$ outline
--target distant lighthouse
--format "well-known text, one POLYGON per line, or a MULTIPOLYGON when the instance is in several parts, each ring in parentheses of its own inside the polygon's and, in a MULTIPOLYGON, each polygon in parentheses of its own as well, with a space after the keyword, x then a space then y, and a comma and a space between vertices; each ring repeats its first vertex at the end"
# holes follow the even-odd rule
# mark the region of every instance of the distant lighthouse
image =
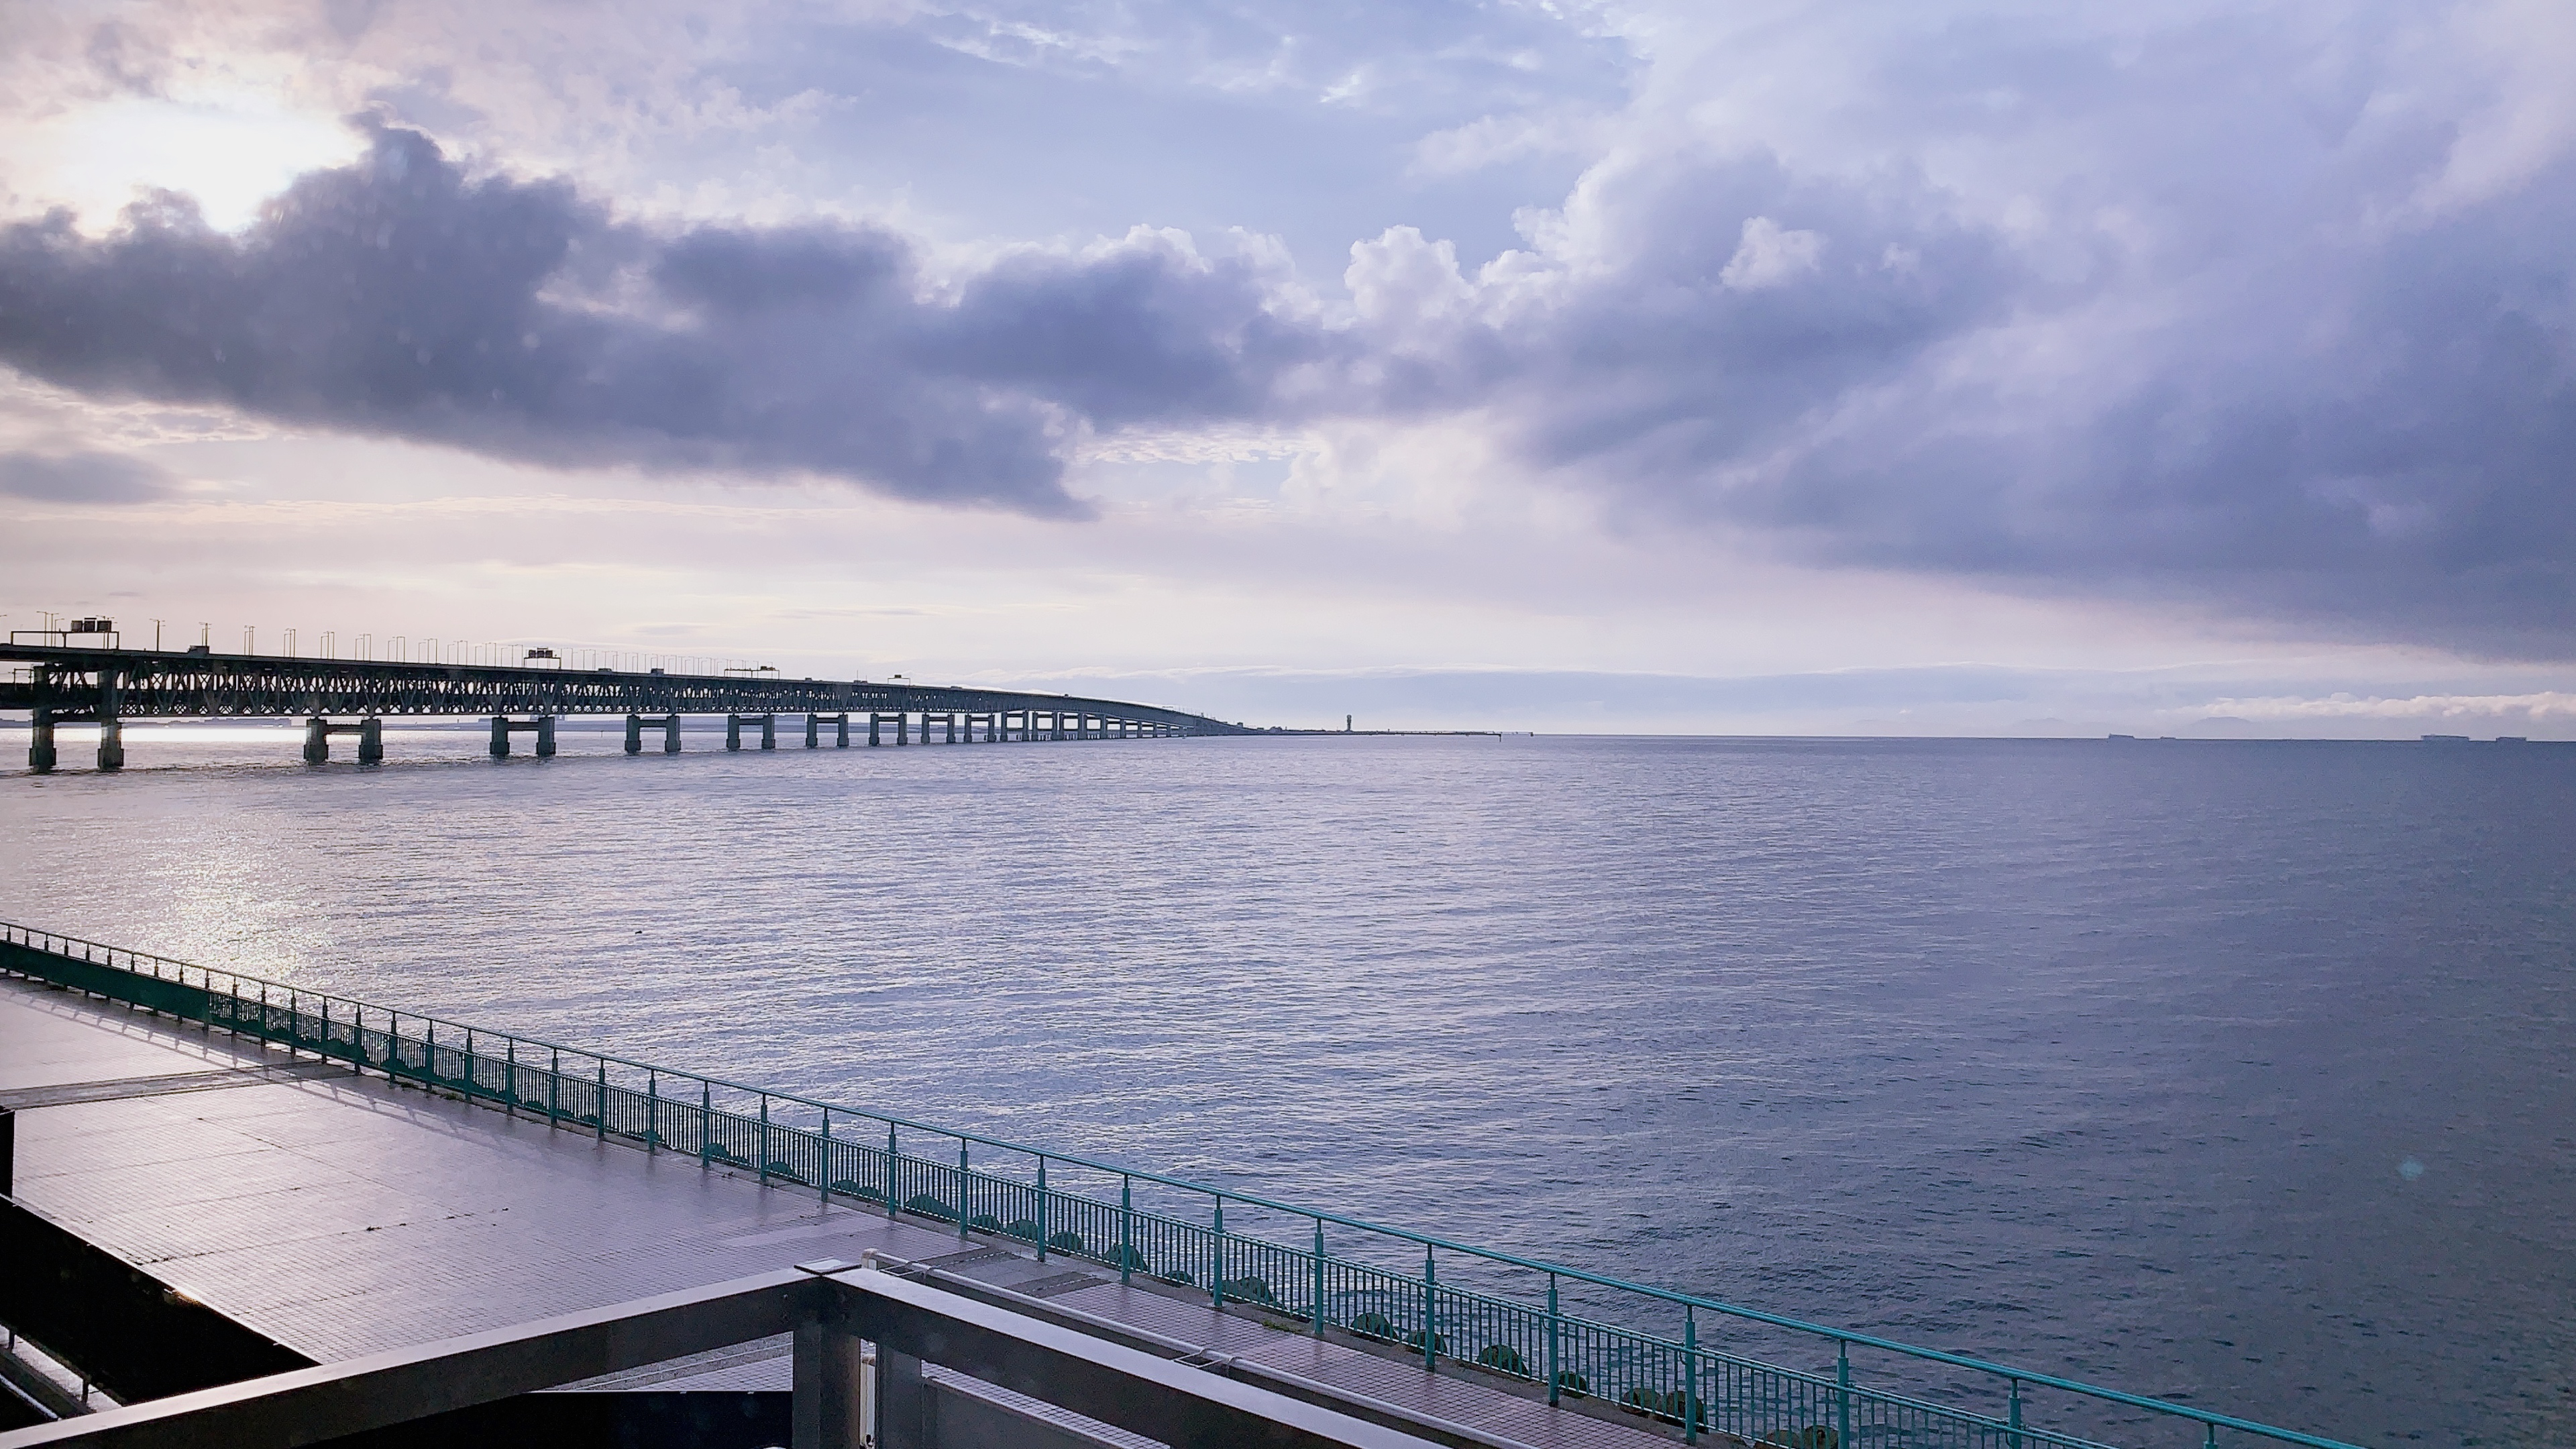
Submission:
POLYGON ((1353 716, 1346 713, 1345 722, 1345 732, 1353 732, 1353 716))

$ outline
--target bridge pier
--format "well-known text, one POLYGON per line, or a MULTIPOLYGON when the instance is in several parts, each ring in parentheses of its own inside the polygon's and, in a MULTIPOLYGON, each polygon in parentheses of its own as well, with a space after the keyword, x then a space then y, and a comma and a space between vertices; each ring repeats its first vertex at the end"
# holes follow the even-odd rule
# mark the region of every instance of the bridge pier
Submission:
POLYGON ((775 715, 759 715, 728 715, 727 747, 728 751, 739 751, 742 747, 741 729, 743 725, 757 723, 760 727, 760 749, 775 750, 775 715))
POLYGON ((807 714, 805 747, 810 749, 819 748, 819 726, 827 721, 835 725, 836 733, 835 748, 848 748, 850 743, 849 714, 845 712, 835 715, 807 714))
MULTIPOLYGON (((957 716, 953 711, 943 716, 945 731, 944 743, 951 745, 958 744, 957 716)), ((925 715, 924 728, 926 738, 928 728, 928 719, 925 715)))
POLYGON ((28 758, 29 769, 35 773, 51 773, 57 766, 57 752, 53 711, 38 707, 32 713, 31 739, 28 758))
POLYGON ((99 699, 97 713, 100 731, 96 754, 97 768, 103 771, 120 770, 125 762, 119 708, 121 701, 120 678, 118 671, 112 668, 100 670, 99 699))
POLYGON ((511 752, 510 737, 512 733, 532 732, 537 736, 535 754, 542 759, 556 754, 555 717, 550 715, 538 716, 526 722, 514 721, 504 714, 491 717, 491 737, 489 752, 493 758, 507 758, 511 752))
MULTIPOLYGON (((907 746, 910 742, 908 735, 910 715, 908 711, 899 711, 894 716, 896 738, 894 743, 898 746, 907 746)), ((925 723, 925 744, 926 742, 926 721, 925 723)))
POLYGON ((643 729, 648 723, 663 730, 665 735, 663 750, 667 755, 681 753, 681 715, 674 713, 650 720, 639 714, 629 713, 626 720, 625 752, 630 755, 639 755, 643 748, 643 729))
POLYGON ((350 725, 334 725, 325 717, 312 717, 307 720, 303 757, 306 763, 316 765, 327 764, 329 757, 329 738, 336 734, 358 736, 357 761, 362 764, 380 764, 383 758, 381 720, 372 717, 350 725))

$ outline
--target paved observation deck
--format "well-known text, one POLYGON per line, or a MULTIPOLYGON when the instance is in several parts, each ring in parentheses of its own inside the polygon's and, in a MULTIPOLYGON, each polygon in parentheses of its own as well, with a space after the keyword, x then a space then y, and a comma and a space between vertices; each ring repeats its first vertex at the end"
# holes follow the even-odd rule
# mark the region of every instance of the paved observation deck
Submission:
MULTIPOLYGON (((660 1153, 383 1079, 237 1036, 16 978, 0 977, 0 1104, 17 1110, 16 1199, 232 1318, 324 1364, 831 1257, 855 1260, 869 1252, 918 1263, 1223 1356, 1255 1361, 1516 1445, 1612 1448, 1674 1442, 1678 1434, 1596 1408, 1553 1407, 1472 1371, 1320 1338, 1145 1284, 1120 1285, 1114 1271, 1034 1254, 859 1205, 818 1202, 814 1192, 682 1153, 660 1153)), ((599 1381, 597 1388, 786 1389, 791 1345, 782 1337, 599 1381)))

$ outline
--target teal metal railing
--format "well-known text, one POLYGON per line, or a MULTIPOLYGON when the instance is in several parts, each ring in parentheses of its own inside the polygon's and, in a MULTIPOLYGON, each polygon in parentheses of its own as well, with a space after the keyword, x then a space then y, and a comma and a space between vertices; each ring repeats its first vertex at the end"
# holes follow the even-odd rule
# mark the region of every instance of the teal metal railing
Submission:
POLYGON ((1322 1333, 1331 1328, 1543 1388, 1550 1402, 1589 1397, 1678 1428, 1686 1443, 1710 1432, 1788 1449, 2098 1449, 2108 1431, 2127 1443, 2213 1446, 2254 1442, 2337 1449, 2356 1446, 2189 1406, 1799 1320, 1128 1167, 654 1065, 0 922, 0 968, 546 1119, 551 1124, 752 1172, 763 1181, 1026 1244, 1040 1257, 1076 1258, 1322 1333), (1817 1369, 1786 1368, 1719 1341, 1724 1333, 1813 1350, 1817 1369), (1875 1357, 1870 1382, 1854 1374, 1854 1353, 1875 1357))

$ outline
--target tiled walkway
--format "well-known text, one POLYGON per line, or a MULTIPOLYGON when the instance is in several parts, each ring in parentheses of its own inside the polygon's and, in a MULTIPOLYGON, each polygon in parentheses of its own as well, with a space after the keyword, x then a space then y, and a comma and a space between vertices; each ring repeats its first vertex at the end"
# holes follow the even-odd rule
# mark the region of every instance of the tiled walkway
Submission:
MULTIPOLYGON (((909 1260, 948 1258, 990 1244, 857 1208, 819 1204, 810 1190, 762 1185, 749 1175, 625 1146, 330 1068, 85 997, 0 977, 0 1104, 19 1106, 16 1189, 20 1199, 223 1311, 325 1362, 833 1257, 854 1261, 869 1249, 909 1260)), ((1674 1442, 1640 1425, 1554 1408, 1459 1372, 1428 1373, 1417 1366, 1117 1282, 1105 1271, 1089 1286, 1069 1266, 997 1249, 948 1269, 1532 1445, 1616 1449, 1674 1442)), ((617 1378, 673 1388, 784 1388, 787 1343, 781 1339, 617 1378)))

